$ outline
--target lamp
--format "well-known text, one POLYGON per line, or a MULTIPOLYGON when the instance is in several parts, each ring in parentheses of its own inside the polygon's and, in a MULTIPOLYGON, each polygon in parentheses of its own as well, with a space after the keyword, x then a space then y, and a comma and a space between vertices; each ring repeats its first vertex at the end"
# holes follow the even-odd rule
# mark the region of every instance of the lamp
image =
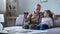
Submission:
POLYGON ((4 21, 4 14, 0 14, 0 30, 1 32, 3 28, 3 25, 1 23, 5 22, 4 21))

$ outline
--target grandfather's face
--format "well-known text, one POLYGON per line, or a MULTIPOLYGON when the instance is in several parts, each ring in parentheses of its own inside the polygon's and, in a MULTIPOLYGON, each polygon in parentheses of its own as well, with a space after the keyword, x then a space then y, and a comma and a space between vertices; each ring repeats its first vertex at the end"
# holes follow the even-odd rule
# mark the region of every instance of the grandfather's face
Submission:
POLYGON ((39 13, 41 8, 40 6, 35 6, 35 8, 34 8, 36 13, 39 13))

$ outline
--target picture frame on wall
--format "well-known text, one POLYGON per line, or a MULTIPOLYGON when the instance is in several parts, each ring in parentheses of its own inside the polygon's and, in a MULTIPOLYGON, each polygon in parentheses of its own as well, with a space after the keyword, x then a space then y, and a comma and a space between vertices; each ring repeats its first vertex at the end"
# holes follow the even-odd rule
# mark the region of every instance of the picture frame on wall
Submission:
POLYGON ((47 2, 49 0, 40 0, 41 3, 47 2))

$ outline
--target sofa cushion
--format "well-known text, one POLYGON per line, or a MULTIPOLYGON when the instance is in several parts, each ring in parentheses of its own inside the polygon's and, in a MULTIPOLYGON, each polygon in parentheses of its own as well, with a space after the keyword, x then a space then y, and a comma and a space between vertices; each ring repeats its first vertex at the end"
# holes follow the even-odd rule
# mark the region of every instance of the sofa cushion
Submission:
POLYGON ((52 28, 47 30, 47 34, 60 34, 60 27, 55 27, 57 28, 52 28))
POLYGON ((55 20, 54 21, 54 26, 56 27, 60 27, 60 17, 59 17, 55 20))

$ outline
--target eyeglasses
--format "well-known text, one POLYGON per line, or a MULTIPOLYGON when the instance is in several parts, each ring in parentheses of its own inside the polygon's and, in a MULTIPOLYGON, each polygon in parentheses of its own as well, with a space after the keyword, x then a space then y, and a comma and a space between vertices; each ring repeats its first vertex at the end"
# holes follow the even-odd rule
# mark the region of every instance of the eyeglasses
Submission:
POLYGON ((30 14, 28 13, 23 13, 26 14, 30 14))

